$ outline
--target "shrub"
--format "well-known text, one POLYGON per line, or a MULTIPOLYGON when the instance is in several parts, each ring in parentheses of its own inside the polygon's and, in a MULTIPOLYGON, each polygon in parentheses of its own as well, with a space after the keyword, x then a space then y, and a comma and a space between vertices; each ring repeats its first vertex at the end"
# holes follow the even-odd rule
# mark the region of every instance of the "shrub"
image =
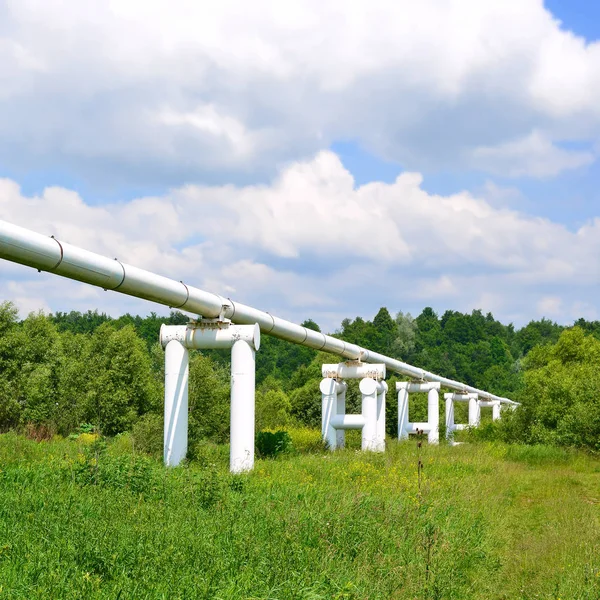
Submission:
POLYGON ((258 456, 262 458, 273 457, 290 450, 292 446, 290 435, 286 431, 280 430, 275 432, 267 431, 259 431, 256 437, 256 448, 258 456))
POLYGON ((134 425, 131 433, 133 440, 135 449, 153 456, 158 457, 162 456, 164 429, 163 425, 164 421, 163 416, 155 413, 147 413, 140 418, 134 425))
POLYGON ((25 434, 28 438, 39 442, 42 441, 48 441, 52 439, 55 433, 55 429, 50 425, 46 424, 32 423, 27 423, 25 426, 25 434))
POLYGON ((199 440, 191 445, 188 451, 188 458, 196 462, 200 465, 204 467, 221 464, 228 464, 229 456, 228 458, 229 449, 229 445, 219 445, 208 440, 199 440))
POLYGON ((304 427, 296 427, 288 429, 291 440, 293 449, 300 453, 322 453, 326 448, 324 441, 322 439, 320 430, 304 427))

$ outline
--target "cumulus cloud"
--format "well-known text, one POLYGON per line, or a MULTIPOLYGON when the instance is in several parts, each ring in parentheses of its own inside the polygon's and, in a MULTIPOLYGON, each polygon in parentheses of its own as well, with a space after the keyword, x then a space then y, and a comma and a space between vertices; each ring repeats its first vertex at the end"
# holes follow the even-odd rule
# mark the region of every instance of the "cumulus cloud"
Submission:
POLYGON ((473 152, 475 164, 483 170, 500 175, 512 177, 531 176, 540 178, 553 177, 565 170, 575 169, 592 164, 595 160, 595 153, 583 151, 571 151, 563 149, 554 144, 543 134, 538 131, 534 131, 522 139, 510 141, 491 147, 477 147, 473 152))
POLYGON ((0 159, 8 168, 69 169, 80 177, 178 185, 185 181, 244 179, 275 173, 280 164, 306 157, 340 139, 355 139, 370 151, 412 169, 457 165, 517 176, 548 176, 589 163, 593 156, 565 151, 559 145, 564 140, 598 141, 600 134, 600 46, 564 31, 539 0, 428 0, 416 3, 409 0, 318 0, 209 2, 193 0, 127 0, 84 3, 73 0, 9 0, 0 6, 0 133, 4 142, 0 159), (535 156, 520 168, 518 154, 533 149, 535 156))
MULTIPOLYGON (((359 311, 375 311, 382 303, 394 310, 418 310, 426 305, 465 310, 482 307, 520 322, 541 313, 570 319, 576 302, 586 303, 588 315, 598 290, 600 239, 600 220, 591 221, 575 232, 560 224, 493 205, 466 191, 444 197, 424 192, 420 173, 403 173, 392 183, 373 182, 359 187, 334 153, 323 151, 310 160, 289 164, 267 185, 182 186, 163 195, 101 206, 90 206, 77 193, 61 188, 48 188, 39 196, 25 196, 13 180, 0 180, 0 218, 127 262, 296 320, 322 317, 325 327, 334 328, 338 315, 353 316, 359 311), (541 291, 552 285, 552 294, 541 291)), ((1 262, 0 296, 16 299, 28 307, 38 301, 41 307, 63 310, 70 307, 149 311, 139 303, 122 304, 122 297, 1 262)))

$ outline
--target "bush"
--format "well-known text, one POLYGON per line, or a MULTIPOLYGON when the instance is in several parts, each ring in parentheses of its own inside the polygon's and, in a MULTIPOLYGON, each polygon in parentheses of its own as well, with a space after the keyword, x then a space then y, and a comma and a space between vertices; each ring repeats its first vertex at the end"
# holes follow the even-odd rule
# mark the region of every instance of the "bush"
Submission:
POLYGON ((190 445, 188 452, 188 458, 196 462, 203 467, 207 467, 220 464, 224 465, 228 465, 229 459, 229 445, 220 445, 208 440, 200 440, 190 445))
POLYGON ((273 457, 290 450, 292 446, 291 437, 286 431, 280 430, 275 432, 267 431, 259 431, 256 437, 256 448, 258 456, 262 458, 273 457))
POLYGON ((155 413, 147 413, 140 418, 134 425, 131 433, 134 443, 134 448, 139 451, 157 457, 162 456, 163 449, 164 423, 163 416, 155 413))
POLYGON ((291 440, 293 449, 300 453, 320 453, 326 450, 326 446, 321 436, 321 430, 303 427, 298 427, 294 428, 290 428, 289 433, 291 440))

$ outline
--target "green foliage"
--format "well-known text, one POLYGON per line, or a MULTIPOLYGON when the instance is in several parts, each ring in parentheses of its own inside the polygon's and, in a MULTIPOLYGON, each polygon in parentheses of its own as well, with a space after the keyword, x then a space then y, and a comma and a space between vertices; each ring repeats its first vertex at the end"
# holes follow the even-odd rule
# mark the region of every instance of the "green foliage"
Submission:
MULTIPOLYGON (((572 332, 546 319, 533 321, 518 331, 477 310, 467 314, 447 310, 440 317, 429 307, 415 318, 400 311, 394 316, 383 306, 371 321, 360 318, 344 320, 336 336, 437 373, 524 403, 518 411, 505 413, 501 423, 485 424, 473 437, 540 444, 566 445, 599 450, 600 427, 599 384, 593 364, 599 357, 600 324, 580 319, 572 332)), ((66 436, 77 431, 81 422, 88 422, 107 436, 132 430, 134 445, 143 452, 159 455, 165 354, 156 340, 161 323, 181 324, 189 318, 175 310, 165 318, 153 313, 144 318, 127 314, 115 319, 96 311, 61 313, 54 315, 32 314, 20 322, 14 304, 0 304, 0 432, 19 427, 40 439, 56 433, 66 436)), ((258 429, 299 426, 320 428, 321 415, 319 384, 323 362, 337 362, 339 358, 263 335, 261 349, 257 354, 256 420, 258 429)), ((229 439, 229 353, 220 351, 190 352, 190 454, 201 440, 221 444, 229 439)), ((395 376, 391 376, 387 408, 387 433, 396 435, 397 406, 394 400, 395 376)), ((360 395, 354 381, 350 382, 347 395, 347 413, 360 413, 360 395)), ((411 419, 424 419, 426 406, 424 398, 415 397, 411 405, 411 419)), ((309 319, 302 324, 309 329, 320 329, 309 319)))
POLYGON ((86 420, 96 423, 104 435, 113 435, 130 429, 138 416, 158 406, 159 398, 152 374, 150 361, 146 347, 130 325, 117 330, 109 323, 105 323, 96 329, 90 340, 86 358, 87 374, 91 381, 85 396, 84 416, 86 420))
POLYGON ((131 434, 136 450, 140 451, 155 457, 161 457, 163 452, 164 417, 160 414, 154 413, 147 413, 136 421, 132 428, 131 434))
POLYGON ((230 406, 229 398, 230 392, 229 370, 212 359, 199 353, 193 353, 190 357, 189 392, 189 423, 190 445, 201 439, 206 438, 216 442, 224 442, 228 439, 230 406))
POLYGON ((256 450, 259 457, 263 458, 274 457, 290 450, 292 446, 291 438, 287 431, 279 430, 274 432, 270 431, 259 431, 256 436, 256 450))
POLYGON ((523 439, 530 443, 555 444, 589 448, 600 452, 600 371, 598 367, 600 360, 600 340, 591 335, 586 335, 581 328, 575 327, 562 333, 554 346, 540 346, 533 350, 525 361, 525 383, 521 397, 523 405, 519 410, 519 418, 523 433, 523 439))
POLYGON ((188 457, 196 464, 202 467, 206 468, 217 465, 221 466, 224 468, 229 466, 229 447, 221 444, 217 444, 209 440, 201 439, 192 443, 188 452, 188 457))
POLYGON ((287 426, 290 422, 291 418, 291 403, 286 393, 282 390, 278 381, 272 377, 268 377, 256 391, 256 429, 261 429, 274 428, 287 426))

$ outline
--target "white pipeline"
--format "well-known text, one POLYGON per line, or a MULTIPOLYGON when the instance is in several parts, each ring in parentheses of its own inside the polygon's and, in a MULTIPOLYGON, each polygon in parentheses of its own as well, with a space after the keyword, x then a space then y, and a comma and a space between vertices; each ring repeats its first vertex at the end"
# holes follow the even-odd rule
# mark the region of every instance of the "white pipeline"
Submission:
POLYGON ((262 332, 295 343, 353 360, 360 360, 365 363, 382 363, 391 371, 422 381, 438 382, 443 386, 456 391, 477 393, 482 399, 495 400, 515 406, 515 402, 424 370, 364 348, 287 321, 213 293, 209 293, 179 281, 173 280, 79 248, 0 220, 0 257, 5 259, 86 283, 151 301, 207 318, 225 317, 238 324, 258 324, 262 332))

